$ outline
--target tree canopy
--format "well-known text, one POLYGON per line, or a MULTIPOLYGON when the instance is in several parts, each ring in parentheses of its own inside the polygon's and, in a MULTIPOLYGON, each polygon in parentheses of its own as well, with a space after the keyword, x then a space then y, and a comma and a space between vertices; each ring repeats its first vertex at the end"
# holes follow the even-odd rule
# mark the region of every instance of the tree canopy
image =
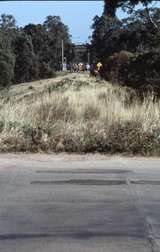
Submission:
POLYGON ((69 57, 69 49, 71 45, 69 30, 67 26, 62 22, 59 16, 49 16, 44 20, 43 24, 29 24, 22 28, 17 27, 15 18, 11 15, 2 14, 0 17, 0 69, 1 67, 0 76, 0 86, 6 86, 12 83, 17 83, 29 81, 34 80, 41 78, 47 78, 55 75, 54 74, 55 70, 60 70, 61 66, 61 41, 64 40, 65 50, 65 56, 69 57))
POLYGON ((160 73, 159 69, 160 55, 160 9, 151 7, 151 6, 147 4, 153 1, 114 1, 106 0, 107 6, 107 13, 103 13, 102 17, 97 16, 94 18, 92 27, 93 31, 91 39, 91 45, 92 57, 95 62, 100 61, 104 64, 100 74, 104 78, 108 81, 132 87, 136 89, 141 94, 145 91, 152 91, 160 97, 160 73), (119 19, 116 15, 116 11, 117 7, 128 8, 128 17, 124 19, 119 19), (136 4, 142 2, 145 6, 141 9, 133 8, 136 4))
POLYGON ((147 8, 135 11, 130 15, 126 19, 120 20, 115 17, 114 18, 109 16, 103 15, 101 17, 95 16, 92 27, 93 31, 91 43, 92 53, 95 59, 102 59, 122 50, 126 50, 132 52, 142 52, 146 50, 150 50, 154 48, 160 48, 160 10, 157 8, 151 8, 149 9, 147 8))
POLYGON ((150 3, 154 1, 152 0, 104 0, 104 15, 111 16, 109 17, 114 17, 116 16, 116 12, 117 8, 121 7, 125 9, 126 7, 127 9, 127 7, 131 9, 132 8, 136 5, 140 3, 144 4, 145 5, 150 3))

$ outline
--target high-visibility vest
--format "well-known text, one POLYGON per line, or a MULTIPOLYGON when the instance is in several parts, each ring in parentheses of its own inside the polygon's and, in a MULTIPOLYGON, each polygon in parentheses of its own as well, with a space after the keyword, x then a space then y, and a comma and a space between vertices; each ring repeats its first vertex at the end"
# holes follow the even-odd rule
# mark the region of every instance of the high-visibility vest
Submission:
POLYGON ((100 62, 98 62, 96 66, 97 66, 97 70, 99 71, 102 66, 102 63, 100 62))

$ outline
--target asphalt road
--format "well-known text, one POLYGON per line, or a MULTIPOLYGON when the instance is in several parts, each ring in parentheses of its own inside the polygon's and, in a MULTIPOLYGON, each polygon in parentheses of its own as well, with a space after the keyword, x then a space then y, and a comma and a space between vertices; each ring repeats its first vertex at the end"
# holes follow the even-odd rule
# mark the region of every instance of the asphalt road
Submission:
POLYGON ((160 252, 160 159, 152 158, 148 159, 140 158, 107 157, 98 155, 81 156, 75 155, 19 155, 8 154, 4 155, 0 155, 0 251, 5 252, 102 252, 160 252))

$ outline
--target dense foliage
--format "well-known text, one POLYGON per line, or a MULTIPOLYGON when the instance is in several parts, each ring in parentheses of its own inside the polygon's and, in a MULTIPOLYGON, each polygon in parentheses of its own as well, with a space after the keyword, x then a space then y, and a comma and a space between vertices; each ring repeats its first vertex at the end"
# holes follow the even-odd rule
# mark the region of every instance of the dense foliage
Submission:
POLYGON ((152 9, 147 10, 145 9, 136 11, 126 19, 120 20, 118 18, 114 18, 103 15, 100 17, 96 16, 94 19, 94 22, 92 26, 93 31, 92 38, 92 49, 94 56, 100 59, 111 55, 116 52, 120 52, 122 50, 126 50, 132 52, 140 52, 151 49, 160 47, 160 9, 154 8, 150 8, 152 9), (151 23, 150 19, 151 18, 154 23, 155 24, 151 23), (148 11, 150 16, 150 18, 148 17, 148 11), (156 24, 157 30, 155 27, 156 24))
MULTIPOLYGON (((97 16, 94 19, 92 27, 93 30, 91 43, 92 57, 95 62, 99 60, 103 62, 103 69, 101 72, 102 76, 113 83, 117 82, 124 85, 128 85, 140 90, 141 89, 146 90, 150 85, 160 96, 160 70, 159 66, 160 54, 160 8, 152 8, 147 5, 147 3, 152 1, 143 1, 146 6, 142 9, 135 10, 132 7, 139 2, 143 2, 138 0, 136 1, 110 1, 118 7, 128 6, 131 10, 130 15, 126 18, 121 20, 116 17, 116 15, 103 14, 101 17, 97 16)), ((109 1, 106 1, 107 4, 109 5, 109 1)))
POLYGON ((71 46, 69 31, 67 26, 63 24, 59 16, 48 16, 43 24, 29 24, 22 28, 17 27, 15 19, 12 15, 8 15, 2 14, 0 18, 0 84, 2 87, 10 85, 12 83, 18 83, 30 81, 35 80, 41 78, 47 78, 55 75, 54 74, 55 70, 60 70, 61 66, 61 46, 62 40, 64 40, 65 48, 65 54, 69 59, 69 50, 71 46))
POLYGON ((126 9, 130 12, 132 12, 134 6, 140 3, 141 3, 146 6, 150 3, 154 1, 152 0, 104 0, 105 3, 104 8, 104 14, 111 17, 115 17, 116 16, 116 12, 117 8, 121 7, 126 10, 126 9))
POLYGON ((116 53, 112 56, 108 57, 105 62, 103 70, 101 73, 104 78, 109 81, 113 83, 117 83, 123 85, 129 86, 137 90, 138 94, 143 97, 144 92, 153 91, 156 96, 160 97, 160 60, 160 50, 154 50, 148 52, 136 54, 125 51, 121 51, 120 53, 116 53))

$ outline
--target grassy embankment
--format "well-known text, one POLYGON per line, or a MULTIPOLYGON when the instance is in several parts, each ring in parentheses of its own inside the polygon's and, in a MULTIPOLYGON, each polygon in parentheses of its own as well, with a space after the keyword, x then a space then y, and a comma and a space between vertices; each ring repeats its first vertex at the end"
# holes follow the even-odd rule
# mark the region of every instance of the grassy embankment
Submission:
POLYGON ((148 155, 156 155, 160 154, 160 101, 154 102, 151 96, 146 97, 142 103, 138 99, 133 91, 124 87, 112 85, 104 81, 99 81, 86 75, 80 75, 72 74, 70 75, 48 80, 13 86, 9 91, 1 91, 0 98, 0 152, 13 151, 52 151, 83 152, 122 153, 128 153, 148 155))

